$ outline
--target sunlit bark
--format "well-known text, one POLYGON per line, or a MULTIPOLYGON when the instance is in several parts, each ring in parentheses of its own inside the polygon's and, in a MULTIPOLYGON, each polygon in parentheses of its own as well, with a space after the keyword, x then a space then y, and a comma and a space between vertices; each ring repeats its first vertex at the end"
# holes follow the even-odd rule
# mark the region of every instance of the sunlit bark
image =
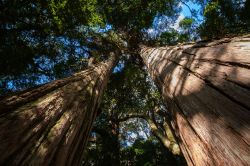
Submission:
POLYGON ((95 119, 102 95, 109 76, 117 62, 117 56, 111 53, 108 60, 93 66, 88 69, 75 74, 73 76, 46 84, 39 87, 27 90, 17 93, 12 96, 3 98, 0 101, 0 164, 5 165, 81 165, 83 152, 85 148, 92 125, 95 119))
POLYGON ((142 46, 141 56, 152 78, 158 87, 171 114, 172 118, 172 124, 176 134, 180 140, 180 147, 189 165, 250 165, 250 94, 250 35, 231 39, 223 39, 218 41, 207 43, 202 43, 164 47, 157 47, 153 48, 142 46))

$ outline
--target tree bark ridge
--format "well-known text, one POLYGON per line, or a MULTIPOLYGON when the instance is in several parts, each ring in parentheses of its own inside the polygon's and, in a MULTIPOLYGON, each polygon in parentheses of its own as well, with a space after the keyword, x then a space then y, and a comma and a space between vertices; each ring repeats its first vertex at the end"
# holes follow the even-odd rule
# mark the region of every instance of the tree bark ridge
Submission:
POLYGON ((144 46, 141 51, 141 56, 152 78, 158 87, 172 115, 172 125, 181 141, 180 144, 182 151, 189 165, 250 165, 250 81, 250 35, 206 43, 199 43, 166 47, 158 47, 152 48, 144 46))
POLYGON ((0 125, 1 129, 0 136, 0 164, 21 165, 80 165, 82 157, 94 119, 95 119, 100 102, 102 94, 107 83, 108 78, 112 71, 118 60, 117 52, 111 54, 109 59, 96 65, 62 80, 57 80, 50 83, 14 94, 13 96, 2 98, 0 102, 1 104, 0 110, 1 114, 0 119, 0 125))

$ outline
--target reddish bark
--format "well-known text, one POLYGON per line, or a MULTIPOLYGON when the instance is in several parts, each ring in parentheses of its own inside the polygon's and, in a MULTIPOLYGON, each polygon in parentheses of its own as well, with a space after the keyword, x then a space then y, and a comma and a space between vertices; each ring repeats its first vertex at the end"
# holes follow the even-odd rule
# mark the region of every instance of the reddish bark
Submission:
POLYGON ((183 153, 189 165, 250 165, 250 67, 250 35, 247 36, 229 39, 223 39, 218 41, 207 43, 200 43, 167 47, 158 47, 156 48, 142 47, 141 56, 152 78, 159 88, 166 104, 170 111, 172 116, 172 125, 175 130, 176 134, 181 140, 180 145, 183 153))
POLYGON ((88 69, 75 74, 70 77, 52 82, 39 87, 19 92, 12 96, 1 99, 0 104, 0 154, 0 164, 9 165, 80 165, 82 161, 82 157, 93 122, 95 119, 102 95, 107 83, 109 76, 117 62, 117 56, 112 53, 109 60, 100 63, 88 69))

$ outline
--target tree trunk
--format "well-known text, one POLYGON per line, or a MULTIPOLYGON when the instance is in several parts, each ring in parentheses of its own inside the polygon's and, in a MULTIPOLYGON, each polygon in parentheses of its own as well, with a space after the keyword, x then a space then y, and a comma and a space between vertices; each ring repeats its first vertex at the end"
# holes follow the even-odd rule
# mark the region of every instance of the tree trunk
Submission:
POLYGON ((250 165, 250 67, 250 35, 247 36, 229 39, 223 39, 218 41, 207 43, 201 43, 168 47, 149 48, 142 45, 141 56, 152 78, 161 92, 165 103, 171 113, 172 119, 171 123, 180 141, 181 149, 189 165, 250 165))
POLYGON ((106 61, 98 64, 88 69, 75 74, 73 76, 63 79, 54 81, 36 88, 31 89, 20 92, 10 97, 6 97, 0 100, 0 160, 0 164, 7 165, 81 165, 82 155, 85 148, 92 125, 95 119, 100 102, 102 94, 107 83, 108 78, 113 68, 117 62, 117 55, 111 53, 110 58, 106 61))
POLYGON ((181 154, 180 149, 178 144, 174 138, 174 137, 169 126, 168 126, 166 122, 164 122, 164 131, 166 134, 166 135, 159 129, 153 120, 148 117, 144 117, 144 118, 148 123, 153 134, 159 141, 160 142, 161 142, 163 146, 169 150, 173 155, 179 155, 181 154))
POLYGON ((127 121, 128 119, 135 118, 140 118, 146 120, 148 124, 152 133, 164 147, 168 149, 173 155, 181 155, 180 147, 179 146, 172 132, 170 127, 166 121, 164 121, 163 125, 163 129, 161 130, 153 118, 147 115, 141 114, 131 114, 127 116, 118 120, 120 122, 127 121))

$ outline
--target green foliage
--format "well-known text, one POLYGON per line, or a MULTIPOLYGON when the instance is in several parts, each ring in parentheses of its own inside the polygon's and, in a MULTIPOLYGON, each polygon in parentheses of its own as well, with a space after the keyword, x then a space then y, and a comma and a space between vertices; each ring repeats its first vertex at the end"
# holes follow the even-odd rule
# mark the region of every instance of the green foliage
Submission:
POLYGON ((155 15, 158 13, 169 15, 173 15, 174 14, 174 10, 173 10, 177 5, 178 1, 162 0, 156 0, 158 1, 152 0, 145 1, 137 0, 127 0, 125 1, 121 0, 115 1, 99 0, 99 3, 102 4, 102 10, 103 8, 108 23, 112 24, 115 28, 124 30, 129 31, 133 30, 133 31, 142 29, 150 26, 155 15))
MULTIPOLYGON (((173 18, 177 16, 180 11, 179 0, 151 0, 147 1, 135 0, 119 0, 115 1, 105 0, 77 0, 71 1, 67 0, 21 1, 8 0, 1 3, 1 9, 0 13, 1 23, 0 31, 2 35, 0 41, 0 80, 0 89, 4 91, 21 89, 67 76, 76 71, 86 68, 87 61, 87 57, 93 56, 102 61, 103 49, 110 48, 110 42, 114 45, 119 46, 132 52, 138 51, 138 43, 145 41, 142 35, 143 30, 151 26, 154 18, 164 15, 173 18), (98 31, 105 25, 110 25, 112 28, 112 33, 98 31)), ((249 32, 250 18, 249 11, 250 9, 249 0, 243 1, 226 0, 216 1, 191 0, 202 5, 204 17, 204 21, 198 30, 201 38, 209 38, 222 37, 228 34, 236 34, 249 32)), ((180 23, 178 31, 171 29, 163 34, 157 39, 151 42, 162 44, 174 45, 181 42, 191 41, 196 39, 196 29, 194 20, 190 18, 185 18, 180 23)))
POLYGON ((200 27, 201 29, 201 33, 200 33, 202 37, 206 36, 207 34, 212 32, 215 36, 223 35, 225 34, 224 29, 225 31, 225 25, 224 20, 221 16, 219 11, 219 3, 217 2, 211 2, 210 4, 209 2, 205 8, 204 12, 204 16, 206 19, 204 24, 200 27), (215 30, 216 28, 216 32, 215 30), (215 31, 213 32, 211 31, 215 31))
POLYGON ((107 109, 111 109, 115 111, 113 112, 117 112, 119 117, 123 115, 123 113, 138 112, 143 110, 142 107, 143 103, 145 106, 145 97, 150 87, 149 83, 145 82, 146 80, 146 73, 136 65, 135 65, 127 60, 126 59, 125 68, 120 72, 114 73, 111 76, 107 91, 104 97, 104 107, 107 109))
POLYGON ((178 42, 178 35, 179 35, 177 31, 173 29, 167 32, 162 33, 159 39, 157 40, 159 41, 161 45, 176 45, 178 42))
MULTIPOLYGON (((118 155, 120 159, 121 165, 161 165, 170 164, 177 165, 180 159, 175 157, 152 137, 152 133, 150 131, 148 123, 142 119, 128 119, 124 122, 122 119, 132 114, 143 114, 147 115, 149 111, 154 109, 156 105, 161 106, 162 104, 159 93, 153 85, 145 71, 138 65, 132 63, 131 59, 124 59, 125 63, 121 71, 112 74, 101 105, 102 111, 95 122, 94 130, 93 131, 99 134, 101 129, 103 134, 100 138, 102 141, 97 144, 101 149, 95 149, 95 155, 92 155, 93 149, 89 152, 86 162, 89 160, 95 165, 107 163, 114 163, 118 155), (121 149, 120 154, 115 149, 116 145, 118 140, 121 149), (119 132, 119 137, 116 136, 119 132)), ((164 117, 156 117, 158 122, 162 121, 164 117)))
POLYGON ((175 45, 179 43, 182 43, 187 42, 192 40, 192 36, 190 35, 193 34, 189 31, 191 31, 191 27, 188 28, 186 27, 190 25, 188 25, 184 23, 181 25, 183 29, 179 32, 178 31, 174 29, 170 29, 169 31, 162 33, 156 41, 157 41, 159 45, 175 45))
POLYGON ((54 22, 57 24, 59 30, 60 29, 65 28, 65 24, 69 24, 69 20, 71 22, 70 18, 73 19, 75 18, 79 23, 74 22, 74 23, 82 25, 95 25, 99 24, 104 25, 104 23, 101 15, 102 14, 97 11, 97 0, 79 0, 75 1, 63 0, 50 0, 48 3, 49 8, 51 13, 53 17, 54 22))
POLYGON ((192 24, 194 23, 194 19, 190 18, 186 18, 182 19, 179 23, 180 28, 185 29, 183 30, 187 30, 191 29, 192 24))
POLYGON ((218 14, 216 13, 220 12, 217 10, 219 10, 219 6, 218 1, 216 2, 212 2, 208 3, 208 4, 205 9, 204 14, 205 17, 213 16, 217 16, 218 14))
POLYGON ((86 49, 82 46, 88 46, 87 38, 91 38, 90 33, 83 33, 79 27, 93 25, 103 25, 102 17, 97 10, 97 1, 81 0, 77 1, 59 0, 37 1, 16 1, 10 0, 1 2, 1 9, 0 14, 1 22, 0 33, 1 31, 0 48, 0 81, 0 88, 3 92, 9 89, 19 89, 50 81, 54 79, 65 77, 77 71, 86 67, 86 59, 87 55, 90 56, 86 49))
POLYGON ((172 156, 169 151, 168 151, 156 140, 152 137, 151 138, 147 140, 137 139, 132 146, 122 149, 121 154, 122 158, 121 165, 145 166, 154 166, 173 165, 181 165, 181 161, 178 159, 172 156))
POLYGON ((196 23, 194 19, 192 18, 187 17, 181 20, 180 21, 178 25, 178 29, 170 28, 166 31, 160 34, 161 35, 154 40, 150 42, 152 42, 156 45, 175 45, 179 43, 182 43, 192 41, 197 39, 197 36, 195 23, 196 23))
MULTIPOLYGON (((121 153, 122 165, 176 165, 176 159, 153 138, 145 140, 141 138, 138 128, 150 134, 146 121, 136 119, 124 124, 118 121, 130 114, 149 114, 156 106, 163 107, 160 95, 149 79, 145 71, 140 65, 141 61, 138 57, 138 44, 147 40, 142 37, 143 30, 150 27, 154 18, 164 15, 173 18, 177 17, 180 10, 179 0, 72 0, 32 0, 22 1, 6 0, 1 2, 1 9, 0 14, 1 24, 0 31, 1 35, 0 44, 0 93, 6 93, 10 90, 16 90, 30 87, 56 79, 65 77, 77 71, 87 68, 88 57, 93 57, 99 62, 106 58, 110 50, 119 48, 123 53, 120 58, 125 68, 120 67, 120 71, 112 74, 102 105, 102 111, 95 123, 96 140, 88 154, 89 163, 93 163, 97 165, 109 164, 119 158, 119 147, 122 141, 134 142, 131 147, 124 146, 121 153), (109 25, 112 30, 105 30, 105 25, 109 25), (138 137, 132 138, 132 134, 138 137)), ((222 37, 228 34, 237 34, 249 31, 250 17, 250 1, 218 0, 192 0, 202 5, 203 9, 204 21, 198 29, 201 38, 209 38, 222 37)), ((196 30, 194 18, 185 18, 180 21, 178 30, 171 28, 162 34, 155 40, 149 41, 156 45, 175 45, 179 43, 195 40, 196 30)), ((158 125, 167 118, 155 114, 158 125)), ((195 11, 191 13, 196 16, 195 11)))
POLYGON ((111 40, 114 46, 120 42, 120 37, 126 42, 129 48, 136 49, 138 43, 142 41, 141 34, 141 30, 150 26, 156 14, 165 14, 169 16, 176 15, 178 1, 167 0, 149 1, 132 0, 126 1, 121 0, 117 1, 101 0, 77 0, 71 1, 67 0, 23 1, 16 1, 10 0, 1 2, 2 9, 0 14, 1 22, 0 59, 1 57, 0 66, 0 88, 4 91, 21 89, 50 81, 54 79, 61 78, 69 75, 76 71, 86 68, 87 60, 88 56, 94 56, 98 59, 102 59, 100 53, 110 45, 106 42, 111 40), (100 28, 110 24, 113 28, 113 33, 107 33, 105 40, 101 40, 104 38, 104 34, 99 32, 100 28), (99 52, 94 55, 93 52, 99 52))
POLYGON ((199 29, 200 36, 203 38, 220 38, 226 35, 232 35, 244 33, 249 32, 250 20, 249 14, 245 14, 250 12, 249 11, 249 2, 248 0, 244 2, 244 1, 225 0, 221 0, 219 1, 210 1, 205 5, 203 13, 205 18, 205 20, 199 29))

